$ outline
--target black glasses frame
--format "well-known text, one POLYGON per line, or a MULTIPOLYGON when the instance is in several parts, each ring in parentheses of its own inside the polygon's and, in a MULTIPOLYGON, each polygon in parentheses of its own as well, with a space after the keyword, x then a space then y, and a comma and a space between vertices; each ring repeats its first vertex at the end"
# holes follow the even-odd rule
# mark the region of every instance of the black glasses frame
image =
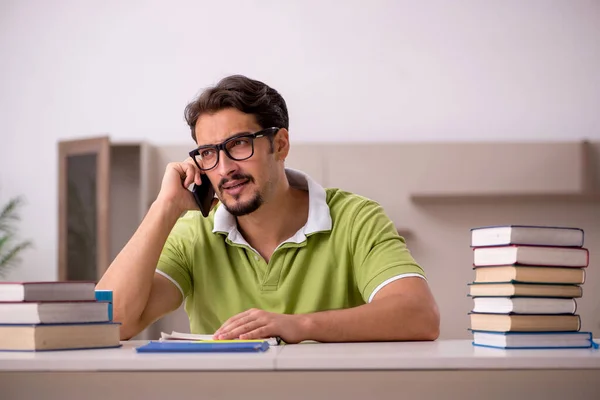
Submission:
POLYGON ((276 134, 281 128, 275 127, 271 127, 252 133, 246 133, 233 136, 218 144, 201 146, 189 152, 189 155, 200 170, 205 171, 214 169, 219 163, 221 150, 231 159, 235 161, 243 161, 248 159, 254 155, 254 139, 276 134), (227 143, 242 138, 251 138, 251 152, 248 157, 240 158, 236 158, 231 155, 227 149, 227 143), (212 149, 216 150, 217 157, 216 160, 215 165, 210 168, 202 168, 196 160, 196 156, 200 155, 200 152, 207 149, 212 149))

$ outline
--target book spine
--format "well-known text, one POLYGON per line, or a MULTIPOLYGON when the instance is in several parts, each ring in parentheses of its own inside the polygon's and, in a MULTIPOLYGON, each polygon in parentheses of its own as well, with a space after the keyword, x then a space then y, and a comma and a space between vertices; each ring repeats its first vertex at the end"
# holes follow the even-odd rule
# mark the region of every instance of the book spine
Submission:
POLYGON ((113 320, 113 292, 110 290, 97 290, 96 289, 95 294, 96 301, 108 302, 108 319, 111 323, 113 320))

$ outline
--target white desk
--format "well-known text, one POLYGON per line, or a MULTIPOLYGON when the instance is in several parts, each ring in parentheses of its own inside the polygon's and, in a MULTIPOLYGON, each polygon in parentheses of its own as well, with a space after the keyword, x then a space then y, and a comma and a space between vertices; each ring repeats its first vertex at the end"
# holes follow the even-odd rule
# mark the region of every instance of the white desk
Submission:
POLYGON ((566 350, 500 350, 475 347, 468 340, 440 341, 434 342, 321 344, 304 344, 273 347, 265 353, 245 354, 137 354, 133 348, 144 342, 125 342, 123 347, 118 349, 34 353, 0 352, 0 398, 86 399, 127 398, 174 398, 178 396, 213 399, 310 399, 329 398, 366 399, 375 398, 496 399, 600 399, 600 350, 588 349, 566 350))

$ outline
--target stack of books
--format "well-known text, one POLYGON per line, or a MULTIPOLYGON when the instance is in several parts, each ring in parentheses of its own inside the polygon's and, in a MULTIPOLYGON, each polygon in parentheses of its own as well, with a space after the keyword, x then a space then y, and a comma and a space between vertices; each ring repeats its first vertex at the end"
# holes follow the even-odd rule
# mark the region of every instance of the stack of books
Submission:
POLYGON ((96 294, 94 282, 67 281, 68 282, 0 282, 0 351, 30 351, 86 349, 116 347, 120 346, 119 324, 112 321, 112 293, 102 292, 96 294))
POLYGON ((585 269, 589 264, 589 252, 584 246, 584 233, 582 229, 562 227, 508 225, 471 228, 471 246, 473 250, 473 269, 475 273, 474 281, 469 284, 469 295, 473 300, 473 308, 470 314, 470 322, 474 345, 503 348, 588 348, 594 346, 591 332, 580 332, 581 319, 577 312, 577 299, 583 296, 582 285, 585 280, 585 269))

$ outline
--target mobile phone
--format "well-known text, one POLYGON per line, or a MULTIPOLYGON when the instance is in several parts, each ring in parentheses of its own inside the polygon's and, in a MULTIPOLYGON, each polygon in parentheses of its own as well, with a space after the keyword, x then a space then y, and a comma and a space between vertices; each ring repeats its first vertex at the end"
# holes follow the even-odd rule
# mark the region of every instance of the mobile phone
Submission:
POLYGON ((193 195, 195 200, 198 205, 203 216, 207 217, 211 209, 215 193, 214 189, 209 179, 205 174, 201 174, 201 178, 202 184, 198 185, 194 184, 191 191, 193 195))

